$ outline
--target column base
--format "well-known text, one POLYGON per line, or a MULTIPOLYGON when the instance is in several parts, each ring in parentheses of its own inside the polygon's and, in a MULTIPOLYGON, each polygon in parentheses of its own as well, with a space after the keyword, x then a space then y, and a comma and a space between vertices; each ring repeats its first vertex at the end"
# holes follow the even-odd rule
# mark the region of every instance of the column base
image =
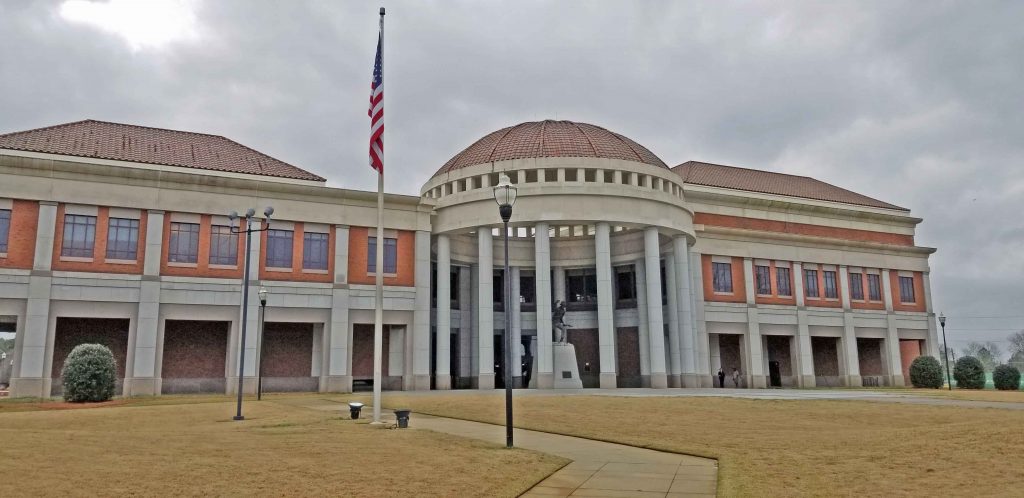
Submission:
POLYGON ((701 388, 701 379, 699 375, 694 373, 687 373, 681 375, 681 387, 686 388, 701 388))
POLYGON ((668 388, 668 376, 664 373, 652 373, 650 376, 650 387, 653 389, 664 389, 668 388))
MULTIPOLYGON (((536 382, 535 380, 537 390, 538 389, 554 389, 554 374, 551 372, 541 372, 537 374, 536 382)), ((535 382, 531 381, 531 385, 535 382)))
POLYGON ((430 375, 414 375, 412 379, 412 390, 423 391, 430 390, 430 375))
POLYGON ((761 375, 753 375, 748 377, 748 388, 763 389, 767 388, 767 380, 765 376, 761 375))
POLYGON ((476 388, 482 390, 491 389, 495 389, 495 384, 494 373, 490 374, 480 374, 477 378, 476 388))
POLYGON ((600 384, 599 384, 601 389, 612 389, 617 388, 617 375, 614 373, 601 373, 599 378, 600 384))
POLYGON ((650 375, 641 375, 641 387, 644 388, 650 388, 651 386, 651 379, 650 375))
POLYGON ((682 380, 681 375, 677 374, 668 374, 667 377, 667 384, 669 388, 682 388, 682 380))
MULTIPOLYGON (((257 390, 257 377, 243 377, 243 394, 250 394, 255 395, 257 390)), ((227 377, 226 394, 237 394, 238 390, 238 377, 227 377)))
POLYGON ((321 392, 340 393, 352 393, 352 376, 343 375, 341 376, 326 376, 321 384, 321 392))
POLYGON ((816 387, 816 383, 817 383, 815 375, 800 375, 798 378, 799 387, 805 388, 809 388, 816 387))
POLYGON ((520 389, 525 388, 524 378, 520 376, 518 377, 513 377, 512 380, 512 385, 513 389, 520 389))
POLYGON ((12 378, 10 382, 9 391, 11 397, 21 397, 44 398, 49 397, 48 382, 43 382, 49 379, 37 378, 12 378))
POLYGON ((904 377, 904 375, 900 374, 895 374, 897 375, 886 376, 886 381, 889 387, 905 387, 906 383, 904 377))
POLYGON ((435 374, 435 383, 434 390, 448 390, 452 389, 451 375, 447 374, 435 374))
POLYGON ((863 383, 861 375, 848 375, 843 377, 843 382, 845 387, 862 387, 863 383))
POLYGON ((161 379, 153 377, 141 377, 139 378, 126 378, 124 381, 123 396, 152 396, 161 394, 161 379))

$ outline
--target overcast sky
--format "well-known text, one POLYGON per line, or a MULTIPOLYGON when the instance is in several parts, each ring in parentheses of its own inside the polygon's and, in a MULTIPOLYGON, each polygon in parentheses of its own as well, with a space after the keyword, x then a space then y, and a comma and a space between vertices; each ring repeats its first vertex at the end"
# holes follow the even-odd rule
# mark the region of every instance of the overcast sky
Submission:
MULTIPOLYGON (((917 243, 940 249, 931 259, 934 306, 950 317, 947 332, 957 350, 970 340, 1003 340, 1010 332, 1024 328, 1024 22, 1024 2, 538 2, 385 2, 386 189, 416 195, 421 184, 450 157, 486 133, 518 122, 551 118, 585 121, 630 136, 673 166, 690 159, 807 175, 905 207, 921 218, 917 243)), ((258 1, 109 2, 4 0, 0 4, 0 133, 89 118, 219 134, 326 177, 332 186, 374 190, 375 178, 367 163, 369 82, 377 32, 377 5, 366 2, 258 1)))

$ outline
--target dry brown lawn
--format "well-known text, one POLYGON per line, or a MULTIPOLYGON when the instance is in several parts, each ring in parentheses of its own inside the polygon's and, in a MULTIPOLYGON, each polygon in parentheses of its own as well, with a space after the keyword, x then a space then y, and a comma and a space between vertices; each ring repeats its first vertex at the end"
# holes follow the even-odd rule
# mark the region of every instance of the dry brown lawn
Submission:
MULTIPOLYGON (((1024 411, 1012 410, 844 401, 794 401, 723 398, 653 398, 590 396, 532 396, 515 398, 515 418, 517 427, 574 435, 720 459, 719 496, 1019 496, 1024 486, 1024 474, 1020 467, 1020 452, 1024 445, 1024 411)), ((479 395, 409 396, 389 392, 384 399, 385 406, 407 406, 421 412, 503 424, 503 398, 500 393, 479 395)))
POLYGON ((1002 402, 1009 402, 1024 403, 1024 391, 1019 390, 1015 391, 981 390, 955 389, 951 391, 944 389, 908 389, 906 390, 899 390, 903 393, 913 395, 975 401, 1002 402))
POLYGON ((296 406, 292 396, 245 403, 246 422, 233 422, 234 404, 221 397, 198 398, 176 397, 115 401, 112 406, 84 409, 54 409, 63 403, 0 402, 0 453, 3 464, 3 496, 128 495, 169 496, 187 495, 280 496, 516 496, 566 463, 563 459, 524 450, 507 450, 497 445, 425 431, 383 429, 339 417, 340 412, 325 412, 296 406))

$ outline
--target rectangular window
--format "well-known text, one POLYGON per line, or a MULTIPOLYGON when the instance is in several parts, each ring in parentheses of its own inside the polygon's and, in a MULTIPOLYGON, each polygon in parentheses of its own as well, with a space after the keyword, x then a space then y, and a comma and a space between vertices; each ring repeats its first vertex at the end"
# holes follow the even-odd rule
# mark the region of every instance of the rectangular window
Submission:
POLYGON ((451 271, 449 277, 450 278, 449 283, 451 301, 455 303, 455 307, 452 309, 458 309, 459 293, 460 286, 459 283, 459 271, 458 267, 452 266, 451 271))
POLYGON ((137 259, 137 252, 139 229, 139 220, 135 219, 114 218, 110 218, 109 221, 106 252, 106 259, 129 260, 133 261, 137 259))
POLYGON ((596 269, 592 268, 586 269, 574 269, 566 271, 568 303, 597 303, 596 269))
POLYGON ((867 274, 868 280, 869 299, 872 301, 882 301, 881 292, 881 288, 880 275, 876 274, 867 274))
MULTIPOLYGON (((383 250, 384 254, 384 274, 393 274, 397 273, 397 239, 393 238, 384 238, 384 246, 383 250)), ((376 237, 370 236, 368 239, 368 258, 367 269, 368 273, 376 273, 376 237)))
POLYGON ((777 291, 779 296, 792 296, 791 275, 790 268, 777 267, 776 269, 777 291))
POLYGON ((292 268, 293 235, 293 231, 289 230, 276 230, 272 229, 267 231, 266 267, 277 268, 292 268))
POLYGON ((713 291, 723 293, 733 293, 733 287, 731 269, 731 263, 724 263, 712 262, 713 278, 713 291))
POLYGON ((0 210, 0 253, 8 253, 8 242, 10 230, 11 218, 11 210, 5 209, 0 210))
POLYGON ((172 222, 170 225, 170 232, 168 248, 168 262, 183 263, 196 263, 198 258, 198 245, 200 225, 195 223, 186 223, 172 222))
POLYGON ((853 300, 864 300, 863 284, 862 273, 849 273, 850 293, 850 298, 853 300))
POLYGON ((635 300, 637 298, 635 278, 635 271, 632 265, 620 267, 615 268, 615 275, 616 279, 617 301, 635 300))
POLYGON ((914 281, 913 277, 909 277, 899 276, 900 294, 900 303, 915 303, 916 301, 914 291, 914 281))
POLYGON ((303 257, 303 268, 313 270, 328 270, 328 233, 304 232, 303 257))
POLYGON ((825 297, 830 299, 834 299, 838 298, 838 294, 836 276, 836 271, 825 271, 823 273, 825 297))
POLYGON ((756 284, 757 294, 762 295, 771 295, 771 288, 770 267, 766 266, 758 265, 755 266, 756 278, 756 284))
POLYGON ((230 226, 220 225, 212 225, 211 230, 210 249, 209 264, 214 265, 237 266, 238 244, 238 233, 232 233, 230 226))
POLYGON ((504 274, 504 270, 494 270, 492 280, 492 293, 496 311, 502 311, 504 306, 504 299, 505 289, 504 274))
POLYGON ((76 215, 66 214, 65 216, 61 256, 89 258, 93 257, 93 249, 95 240, 96 220, 95 216, 76 215))
POLYGON ((819 291, 817 274, 817 270, 805 270, 805 297, 818 298, 819 296, 819 291))
POLYGON ((524 270, 520 275, 520 285, 519 289, 520 293, 521 303, 531 305, 535 305, 535 298, 536 282, 533 272, 528 272, 524 270))

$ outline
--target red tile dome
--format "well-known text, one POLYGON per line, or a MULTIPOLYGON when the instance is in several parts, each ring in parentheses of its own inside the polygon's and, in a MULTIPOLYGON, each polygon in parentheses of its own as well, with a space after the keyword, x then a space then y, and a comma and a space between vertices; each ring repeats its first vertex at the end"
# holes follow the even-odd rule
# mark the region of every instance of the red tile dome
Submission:
POLYGON ((525 122, 490 133, 457 154, 438 170, 435 176, 469 166, 499 161, 529 158, 562 157, 585 157, 615 159, 637 162, 668 169, 664 162, 650 151, 629 138, 594 125, 569 121, 546 120, 535 122, 525 122))

